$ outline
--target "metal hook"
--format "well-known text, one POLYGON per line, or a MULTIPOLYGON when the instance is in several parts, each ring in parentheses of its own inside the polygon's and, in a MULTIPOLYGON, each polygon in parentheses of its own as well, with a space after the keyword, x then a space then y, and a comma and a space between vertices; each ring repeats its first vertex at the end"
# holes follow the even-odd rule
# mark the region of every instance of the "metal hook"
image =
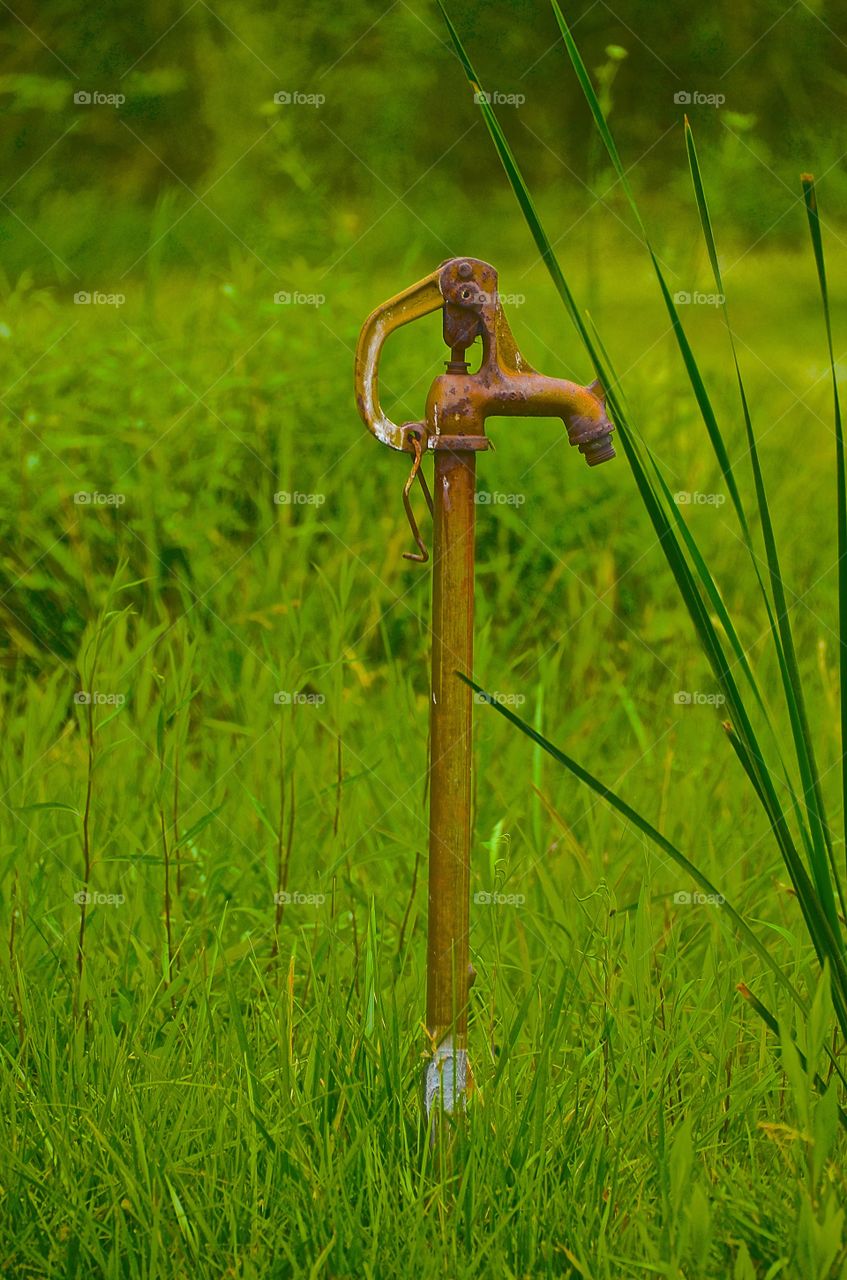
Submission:
POLYGON ((425 544, 420 534, 411 505, 409 494, 416 478, 418 479, 424 494, 431 515, 433 511, 433 503, 431 494, 421 468, 423 453, 420 430, 407 430, 406 439, 411 442, 415 456, 411 471, 403 488, 403 499, 406 515, 419 552, 403 552, 403 558, 418 563, 428 562, 429 555, 425 544))

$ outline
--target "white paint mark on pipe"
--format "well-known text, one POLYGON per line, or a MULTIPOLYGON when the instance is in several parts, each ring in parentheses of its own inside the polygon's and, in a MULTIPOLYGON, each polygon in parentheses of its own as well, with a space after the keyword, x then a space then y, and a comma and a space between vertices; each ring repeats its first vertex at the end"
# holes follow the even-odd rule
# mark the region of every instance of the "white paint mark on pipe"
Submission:
POLYGON ((438 1047, 427 1067, 424 1090, 426 1112, 428 1119, 434 1106, 438 1106, 446 1112, 451 1113, 458 1107, 463 1109, 465 1105, 469 1074, 467 1050, 453 1048, 452 1037, 447 1037, 438 1047))

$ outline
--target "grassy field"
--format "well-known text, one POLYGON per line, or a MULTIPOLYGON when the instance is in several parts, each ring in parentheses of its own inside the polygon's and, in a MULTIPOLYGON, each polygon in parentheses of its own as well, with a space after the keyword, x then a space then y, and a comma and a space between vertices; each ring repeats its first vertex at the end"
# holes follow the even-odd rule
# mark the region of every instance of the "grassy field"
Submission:
MULTIPOLYGON (((191 278, 153 272, 127 285, 125 305, 73 305, 71 287, 6 289, 0 590, 3 976, 0 1272, 10 1277, 520 1276, 825 1277, 844 1274, 844 1149, 833 1114, 802 1071, 784 1072, 767 1029, 735 991, 742 980, 791 1022, 770 975, 678 868, 486 706, 476 708, 473 893, 507 898, 472 904, 472 1056, 478 1089, 452 1155, 430 1151, 418 1112, 424 1013, 428 572, 401 559, 411 544, 400 501, 406 464, 365 436, 352 404, 352 346, 366 311, 434 265, 416 249, 375 274, 351 261, 326 281, 303 272, 302 292, 326 295, 322 305, 275 305, 269 280, 245 261, 191 278), (82 890, 87 892, 82 975, 78 958, 82 890)), ((752 921, 800 987, 815 991, 814 964, 782 866, 723 732, 713 684, 624 461, 589 472, 554 423, 502 422, 491 427, 497 450, 480 463, 480 489, 513 498, 478 507, 477 678, 654 820, 752 921)), ((736 326, 792 598, 792 616, 830 808, 838 810, 837 646, 831 410, 823 334, 810 254, 740 247, 727 259, 736 326)), ((563 254, 626 380, 630 406, 675 492, 698 495, 685 512, 715 567, 764 688, 777 678, 738 533, 638 246, 611 229, 597 263, 577 232, 563 254)), ((510 312, 520 346, 545 373, 592 376, 527 242, 520 257, 498 258, 502 290, 526 295, 510 312)), ((717 308, 690 305, 691 331, 742 480, 748 475, 733 376, 717 308)), ((397 337, 384 371, 397 412, 416 418, 443 356, 436 319, 397 337)), ((706 261, 682 228, 667 253, 678 289, 707 288, 706 261)), ((835 289, 835 334, 847 332, 835 289)))

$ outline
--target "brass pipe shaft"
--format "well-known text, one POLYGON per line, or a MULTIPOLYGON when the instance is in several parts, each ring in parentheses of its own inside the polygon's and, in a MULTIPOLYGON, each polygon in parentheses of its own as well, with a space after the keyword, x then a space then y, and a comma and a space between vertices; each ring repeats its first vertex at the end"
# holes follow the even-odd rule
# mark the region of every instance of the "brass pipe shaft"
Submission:
POLYGON ((427 969, 427 1025, 434 1042, 444 1054, 462 1055, 463 1062, 451 1070, 452 1089, 448 1089, 446 1079, 440 1090, 445 1108, 452 1110, 453 1095, 464 1093, 467 1039, 469 968, 469 892, 472 735, 472 692, 455 674, 472 675, 473 653, 475 490, 475 452, 442 450, 435 452, 431 718, 429 776, 430 816, 427 969))

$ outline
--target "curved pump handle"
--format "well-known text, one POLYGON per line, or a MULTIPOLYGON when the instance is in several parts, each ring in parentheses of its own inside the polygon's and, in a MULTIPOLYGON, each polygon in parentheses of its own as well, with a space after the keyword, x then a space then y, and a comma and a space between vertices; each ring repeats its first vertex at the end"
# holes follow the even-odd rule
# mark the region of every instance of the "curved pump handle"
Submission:
POLYGON ((420 422, 398 425, 388 418, 380 405, 378 369, 382 348, 388 335, 397 329, 425 315, 444 309, 444 340, 461 355, 477 336, 505 334, 504 344, 507 349, 517 351, 499 302, 496 271, 490 264, 471 258, 453 258, 442 262, 437 270, 376 308, 363 324, 358 340, 355 361, 356 402, 362 420, 371 433, 383 443, 401 451, 414 452, 413 428, 426 435, 426 423, 420 422))
POLYGON ((395 449, 413 453, 413 445, 408 436, 408 427, 391 422, 382 409, 379 396, 378 368, 383 344, 390 333, 412 321, 443 308, 444 300, 440 287, 441 267, 439 269, 389 300, 374 310, 364 323, 358 341, 355 360, 355 382, 357 407, 363 422, 377 439, 395 449))

